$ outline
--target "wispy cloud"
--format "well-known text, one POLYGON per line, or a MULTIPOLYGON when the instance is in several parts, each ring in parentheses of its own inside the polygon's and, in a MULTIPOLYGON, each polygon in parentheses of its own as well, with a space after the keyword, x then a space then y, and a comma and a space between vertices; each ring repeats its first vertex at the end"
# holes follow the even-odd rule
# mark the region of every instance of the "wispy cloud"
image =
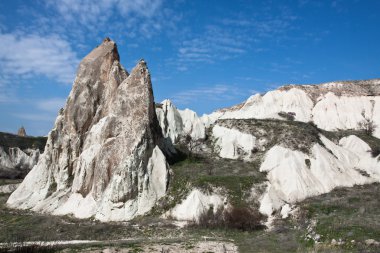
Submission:
POLYGON ((61 38, 57 35, 52 35, 42 36, 34 34, 25 34, 17 32, 12 33, 4 33, 0 34, 0 41, 2 41, 2 45, 0 48, 0 68, 1 75, 9 77, 15 76, 29 78, 35 75, 42 75, 67 85, 73 81, 75 74, 76 66, 79 61, 76 54, 72 49, 69 43, 61 38))
POLYGON ((195 34, 189 33, 179 46, 177 56, 177 70, 184 71, 189 69, 189 66, 201 63, 211 64, 220 61, 233 59, 249 53, 258 53, 268 51, 270 47, 269 41, 275 43, 281 42, 290 38, 289 33, 295 29, 295 21, 299 18, 286 7, 278 7, 275 13, 273 10, 264 8, 259 15, 245 16, 241 15, 236 17, 229 16, 225 18, 217 20, 213 20, 203 28, 203 32, 195 34))
POLYGON ((189 65, 197 63, 212 63, 216 61, 225 60, 238 57, 240 55, 246 52, 249 47, 250 37, 231 30, 226 29, 216 25, 207 25, 205 29, 204 33, 183 41, 179 46, 177 56, 178 64, 177 69, 181 71, 187 70, 189 65))
MULTIPOLYGON (((67 0, 53 1, 45 0, 47 8, 57 13, 52 23, 44 17, 41 17, 41 22, 50 27, 55 25, 54 29, 62 29, 62 23, 66 25, 63 29, 70 30, 77 34, 84 31, 91 31, 93 35, 100 35, 104 34, 113 35, 116 37, 122 36, 135 37, 139 36, 148 37, 152 37, 156 33, 163 29, 164 23, 169 22, 171 18, 163 11, 163 0, 101 0, 97 1, 87 0, 67 0), (108 25, 112 21, 112 26, 108 25)), ((84 36, 89 36, 92 34, 88 34, 84 36)))
POLYGON ((227 102, 241 97, 246 96, 246 93, 237 87, 233 85, 218 84, 211 86, 202 86, 194 89, 188 90, 183 91, 175 94, 170 97, 173 102, 178 105, 185 105, 199 101, 225 101, 227 102))

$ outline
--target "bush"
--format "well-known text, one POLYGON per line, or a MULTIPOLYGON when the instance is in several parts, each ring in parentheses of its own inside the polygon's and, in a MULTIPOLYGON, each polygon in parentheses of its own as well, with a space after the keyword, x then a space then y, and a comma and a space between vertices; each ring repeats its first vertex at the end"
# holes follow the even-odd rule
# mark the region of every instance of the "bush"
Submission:
POLYGON ((228 228, 233 228, 245 231, 248 231, 260 229, 264 227, 261 223, 264 217, 263 215, 256 210, 245 207, 234 207, 228 211, 224 213, 224 217, 225 223, 226 224, 228 228))
POLYGON ((293 112, 284 112, 282 111, 278 113, 279 116, 285 119, 290 121, 294 121, 295 117, 296 114, 293 112))
POLYGON ((244 231, 251 231, 266 228, 262 223, 264 216, 256 210, 246 207, 232 207, 228 209, 224 210, 223 208, 219 208, 214 214, 214 208, 212 207, 200 215, 198 222, 194 222, 189 226, 194 226, 206 228, 221 228, 236 229, 244 231))
POLYGON ((374 158, 377 157, 379 154, 380 156, 380 147, 378 146, 376 147, 374 147, 371 152, 373 158, 374 156, 374 158))
POLYGON ((371 119, 365 116, 364 112, 362 112, 362 115, 364 119, 358 123, 358 129, 362 130, 364 133, 370 136, 374 134, 373 133, 377 126, 371 119))

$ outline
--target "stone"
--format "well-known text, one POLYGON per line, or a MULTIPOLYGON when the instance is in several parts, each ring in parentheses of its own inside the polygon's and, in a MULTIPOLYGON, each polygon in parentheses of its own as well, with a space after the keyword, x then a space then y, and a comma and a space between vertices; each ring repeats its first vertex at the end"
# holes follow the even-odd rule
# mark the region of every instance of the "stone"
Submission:
POLYGON ((18 130, 17 135, 23 137, 27 136, 25 128, 23 126, 18 130))
POLYGON ((379 246, 380 244, 380 243, 373 239, 367 239, 366 241, 365 239, 365 244, 369 246, 379 246))
POLYGON ((130 74, 121 66, 116 43, 108 38, 85 57, 80 63, 76 78, 64 109, 60 111, 53 128, 49 134, 44 153, 37 164, 7 201, 7 205, 12 208, 27 209, 59 215, 73 214, 77 218, 85 218, 93 217, 102 221, 112 221, 129 220, 150 210, 159 198, 165 196, 169 180, 169 169, 163 149, 162 133, 156 116, 150 74, 145 61, 140 60, 130 74))

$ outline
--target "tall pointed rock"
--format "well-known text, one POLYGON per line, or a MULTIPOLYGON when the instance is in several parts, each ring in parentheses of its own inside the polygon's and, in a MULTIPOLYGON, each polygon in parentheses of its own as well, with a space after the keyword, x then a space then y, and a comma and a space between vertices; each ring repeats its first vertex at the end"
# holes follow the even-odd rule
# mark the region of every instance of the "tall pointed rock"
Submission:
POLYGON ((80 218, 95 217, 101 221, 120 220, 129 220, 150 210, 157 200, 165 195, 169 177, 168 168, 165 157, 158 146, 162 137, 155 111, 150 75, 145 62, 141 60, 129 75, 119 63, 119 56, 116 44, 108 38, 81 61, 71 93, 67 100, 65 108, 61 110, 49 135, 45 151, 38 163, 27 176, 20 186, 10 197, 6 203, 13 208, 29 209, 61 215, 70 214, 80 218))

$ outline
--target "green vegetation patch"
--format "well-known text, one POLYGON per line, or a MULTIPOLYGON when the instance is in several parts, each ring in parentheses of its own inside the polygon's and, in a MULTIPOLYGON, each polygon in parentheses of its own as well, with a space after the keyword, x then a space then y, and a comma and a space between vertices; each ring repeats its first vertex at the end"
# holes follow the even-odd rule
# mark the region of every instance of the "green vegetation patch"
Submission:
POLYGON ((171 165, 172 172, 168 192, 166 196, 162 198, 153 210, 151 214, 160 214, 172 208, 186 197, 193 188, 198 188, 206 192, 210 193, 213 188, 219 188, 226 193, 230 201, 239 206, 245 205, 248 196, 247 195, 254 184, 259 184, 266 181, 266 173, 259 172, 260 163, 256 162, 249 162, 211 157, 192 156, 184 160, 171 165))
POLYGON ((375 137, 371 135, 366 134, 364 131, 356 130, 347 130, 333 131, 329 131, 321 130, 321 133, 327 137, 328 138, 336 142, 338 142, 341 138, 346 137, 351 135, 355 135, 364 141, 369 145, 372 150, 372 156, 375 157, 379 155, 380 153, 380 139, 375 137))
POLYGON ((298 150, 307 154, 310 152, 312 146, 317 143, 324 146, 319 137, 320 131, 314 124, 297 121, 270 119, 221 119, 223 120, 218 120, 216 124, 229 128, 235 128, 242 132, 250 134, 259 139, 267 139, 265 146, 267 150, 276 145, 280 144, 293 150, 298 150))
POLYGON ((370 239, 380 240, 380 184, 376 183, 369 185, 357 186, 350 188, 338 188, 329 193, 314 197, 306 200, 300 203, 301 213, 304 213, 307 220, 316 220, 315 232, 321 235, 321 241, 328 244, 334 239, 337 241, 340 239, 346 243, 341 247, 352 247, 351 241, 359 242, 364 248, 365 240, 370 239))
POLYGON ((37 149, 39 149, 42 153, 43 151, 47 141, 47 137, 36 137, 28 136, 24 137, 12 134, 0 132, 0 144, 4 149, 7 153, 9 148, 18 147, 22 150, 30 148, 37 149))

